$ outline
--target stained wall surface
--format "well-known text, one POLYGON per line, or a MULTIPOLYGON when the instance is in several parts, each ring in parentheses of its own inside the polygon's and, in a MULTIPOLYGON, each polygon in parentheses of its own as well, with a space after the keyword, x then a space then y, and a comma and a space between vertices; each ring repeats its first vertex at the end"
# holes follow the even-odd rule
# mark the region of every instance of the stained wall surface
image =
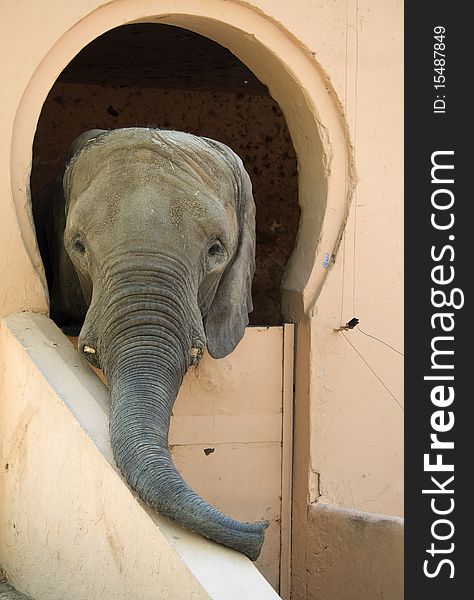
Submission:
POLYGON ((338 600, 342 598, 402 600, 403 596, 403 520, 396 517, 370 514, 316 502, 309 509, 308 545, 309 555, 307 561, 307 597, 312 598, 330 600, 338 600))

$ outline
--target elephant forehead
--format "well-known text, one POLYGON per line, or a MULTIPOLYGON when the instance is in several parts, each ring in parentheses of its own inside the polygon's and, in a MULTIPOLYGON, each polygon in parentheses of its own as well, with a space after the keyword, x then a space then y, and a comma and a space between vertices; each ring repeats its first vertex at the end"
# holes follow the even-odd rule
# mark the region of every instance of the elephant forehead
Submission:
POLYGON ((222 236, 231 243, 234 237, 233 232, 237 230, 237 218, 233 204, 225 199, 218 198, 202 186, 187 186, 180 182, 178 186, 164 180, 158 186, 152 182, 138 184, 128 181, 123 185, 116 181, 114 186, 108 186, 95 181, 71 206, 68 215, 68 223, 70 227, 84 229, 98 234, 108 232, 125 230, 130 234, 134 231, 142 234, 144 238, 175 231, 181 234, 195 235, 199 239, 215 235, 222 236))
POLYGON ((217 195, 226 195, 235 185, 233 168, 220 154, 199 137, 177 132, 162 132, 143 129, 126 129, 112 131, 88 144, 82 151, 71 160, 65 175, 65 185, 70 186, 71 198, 77 197, 97 179, 107 181, 116 188, 119 182, 123 186, 124 182, 123 175, 130 183, 151 182, 159 185, 167 177, 182 182, 189 186, 201 184, 217 195))
MULTIPOLYGON (((133 188, 126 194, 120 197, 119 203, 119 209, 127 221, 133 218, 141 222, 166 225, 179 230, 191 232, 198 229, 206 235, 211 235, 221 230, 235 229, 237 225, 237 217, 235 211, 234 204, 224 197, 218 197, 201 185, 186 185, 181 181, 178 185, 171 181, 166 186, 166 181, 157 186, 150 183, 133 188)), ((117 204, 117 197, 113 194, 106 194, 106 205, 112 207, 117 204)))

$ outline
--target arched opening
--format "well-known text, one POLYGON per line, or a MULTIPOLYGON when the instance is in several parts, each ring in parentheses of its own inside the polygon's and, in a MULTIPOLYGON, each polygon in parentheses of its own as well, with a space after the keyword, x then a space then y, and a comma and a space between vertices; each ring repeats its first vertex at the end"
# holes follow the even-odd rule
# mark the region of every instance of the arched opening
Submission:
POLYGON ((192 6, 185 0, 178 3, 138 0, 125 0, 119 3, 109 3, 93 11, 63 34, 59 32, 57 41, 49 50, 29 81, 17 109, 12 137, 11 158, 11 190, 19 227, 30 262, 37 273, 31 304, 38 310, 46 311, 47 294, 39 294, 39 286, 45 287, 45 279, 34 233, 29 195, 33 139, 43 105, 54 83, 71 60, 92 41, 104 33, 120 25, 142 22, 153 22, 178 26, 215 41, 238 57, 268 89, 284 115, 298 160, 299 203, 302 211, 295 249, 286 267, 282 284, 282 313, 287 320, 301 321, 314 304, 337 251, 355 181, 355 173, 351 147, 344 118, 336 95, 327 76, 315 59, 288 31, 252 9, 235 2, 222 3, 212 0, 203 7, 192 6))
POLYGON ((226 143, 241 157, 252 181, 257 217, 256 271, 253 283, 253 311, 250 316, 251 325, 275 325, 281 322, 280 286, 285 266, 294 249, 300 216, 296 156, 284 117, 276 101, 271 98, 265 85, 230 51, 208 38, 180 27, 150 23, 124 25, 110 30, 87 45, 63 70, 51 89, 41 111, 34 142, 31 178, 32 213, 37 221, 39 191, 56 177, 70 145, 76 136, 87 130, 142 126, 174 129, 208 137, 226 143))

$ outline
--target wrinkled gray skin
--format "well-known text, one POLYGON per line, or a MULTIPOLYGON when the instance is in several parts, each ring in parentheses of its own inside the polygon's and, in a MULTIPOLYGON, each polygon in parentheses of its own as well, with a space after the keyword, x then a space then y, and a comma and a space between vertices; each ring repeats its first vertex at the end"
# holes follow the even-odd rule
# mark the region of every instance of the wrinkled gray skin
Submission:
POLYGON ((224 357, 234 349, 242 337, 251 309, 251 282, 255 267, 255 209, 250 180, 240 160, 225 144, 175 131, 134 128, 108 131, 95 130, 82 135, 74 143, 56 196, 54 217, 58 243, 44 250, 51 264, 48 276, 51 292, 52 317, 61 323, 85 321, 79 336, 79 350, 94 365, 103 369, 111 388, 110 436, 115 459, 130 486, 154 509, 178 523, 224 545, 235 548, 253 560, 259 556, 267 523, 239 523, 218 511, 193 492, 176 471, 168 451, 168 432, 172 408, 186 370, 199 360, 205 345, 213 358, 224 357))
POLYGON ((0 582, 0 600, 32 600, 31 597, 27 596, 23 593, 19 592, 5 582, 0 582))

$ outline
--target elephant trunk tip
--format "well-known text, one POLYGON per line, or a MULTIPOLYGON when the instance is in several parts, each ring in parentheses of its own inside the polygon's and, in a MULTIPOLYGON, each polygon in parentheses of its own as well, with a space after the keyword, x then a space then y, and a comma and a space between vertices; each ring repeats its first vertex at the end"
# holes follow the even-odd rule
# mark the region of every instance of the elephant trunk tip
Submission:
POLYGON ((246 555, 250 560, 255 561, 258 559, 265 539, 265 531, 269 525, 267 520, 254 523, 240 523, 242 530, 238 532, 231 530, 218 537, 211 538, 226 546, 230 547, 246 555))
POLYGON ((244 554, 246 554, 250 560, 255 561, 257 560, 259 556, 264 542, 265 536, 265 530, 269 527, 270 522, 266 520, 254 524, 258 529, 257 534, 255 539, 252 544, 252 540, 249 540, 250 542, 248 551, 244 551, 244 554))

